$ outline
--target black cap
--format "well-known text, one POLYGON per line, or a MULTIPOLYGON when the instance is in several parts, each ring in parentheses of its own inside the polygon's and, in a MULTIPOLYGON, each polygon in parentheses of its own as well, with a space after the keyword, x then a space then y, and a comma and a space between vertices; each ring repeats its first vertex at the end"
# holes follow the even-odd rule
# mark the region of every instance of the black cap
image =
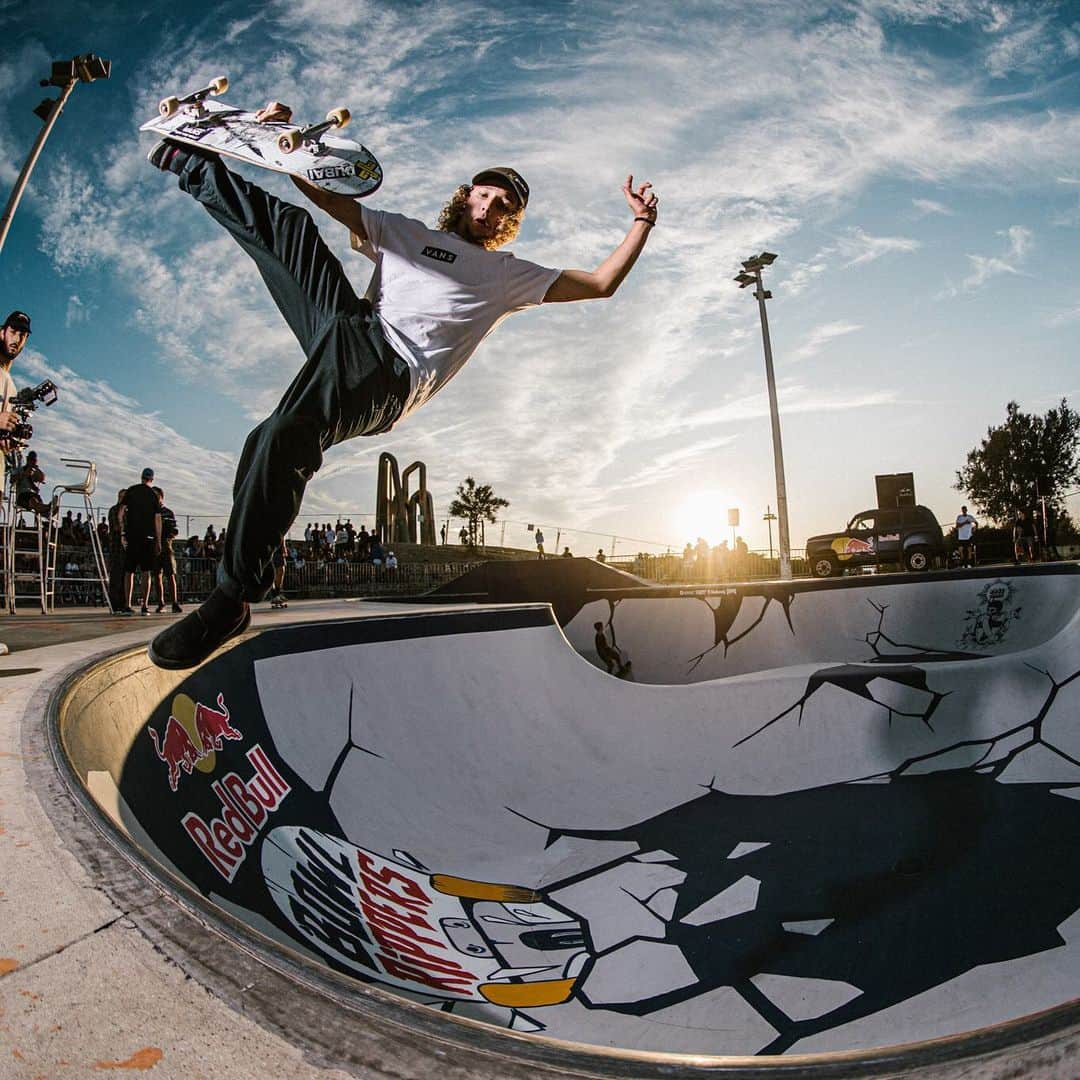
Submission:
POLYGON ((492 183, 510 190, 517 196, 522 209, 526 208, 529 197, 529 186, 517 171, 510 167, 496 166, 484 170, 473 177, 472 184, 492 183))
POLYGON ((29 334, 31 331, 31 323, 29 315, 24 312, 16 310, 10 313, 7 317, 3 325, 22 330, 29 334))

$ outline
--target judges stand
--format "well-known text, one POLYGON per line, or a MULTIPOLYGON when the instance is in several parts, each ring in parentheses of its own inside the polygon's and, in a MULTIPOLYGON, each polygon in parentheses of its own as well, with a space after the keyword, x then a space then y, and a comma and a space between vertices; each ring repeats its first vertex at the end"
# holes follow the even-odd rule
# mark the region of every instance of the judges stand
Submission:
POLYGON ((6 609, 9 614, 16 614, 19 601, 32 601, 38 603, 43 614, 47 612, 51 604, 46 567, 46 553, 50 531, 49 522, 33 511, 19 508, 16 501, 18 472, 25 464, 22 447, 15 447, 6 453, 7 464, 5 488, 3 501, 4 519, 3 568, 6 609), (31 518, 34 525, 27 524, 31 518))
POLYGON ((97 527, 92 497, 96 489, 96 462, 89 460, 60 457, 61 462, 67 467, 80 470, 81 478, 70 483, 55 485, 51 504, 53 509, 47 541, 47 584, 46 589, 50 610, 54 603, 57 578, 78 593, 89 594, 88 599, 92 602, 99 588, 105 605, 112 614, 107 565, 97 527), (89 547, 93 557, 93 568, 82 567, 78 576, 58 575, 58 537, 62 512, 65 505, 69 508, 77 508, 81 510, 89 532, 89 547))

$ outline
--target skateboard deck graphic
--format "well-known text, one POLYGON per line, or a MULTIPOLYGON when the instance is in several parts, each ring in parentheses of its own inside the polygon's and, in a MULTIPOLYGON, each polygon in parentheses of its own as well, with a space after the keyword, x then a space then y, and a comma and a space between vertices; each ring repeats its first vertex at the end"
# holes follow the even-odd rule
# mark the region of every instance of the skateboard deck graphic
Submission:
POLYGON ((362 145, 333 133, 333 129, 342 127, 349 119, 348 110, 333 109, 324 123, 302 127, 292 123, 257 121, 255 113, 209 99, 210 95, 224 93, 229 84, 223 76, 207 87, 181 98, 167 98, 162 101, 158 116, 140 126, 140 130, 154 132, 167 138, 273 171, 295 175, 329 191, 354 197, 363 197, 375 191, 382 182, 382 169, 375 157, 362 145))

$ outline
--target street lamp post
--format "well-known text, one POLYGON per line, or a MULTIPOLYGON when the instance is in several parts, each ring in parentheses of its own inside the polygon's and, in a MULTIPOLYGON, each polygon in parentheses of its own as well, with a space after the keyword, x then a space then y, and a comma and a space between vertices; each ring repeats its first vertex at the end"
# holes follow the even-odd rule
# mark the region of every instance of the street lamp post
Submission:
POLYGON ((772 559, 773 555, 772 522, 777 520, 777 516, 771 511, 771 506, 767 505, 766 513, 762 519, 767 522, 769 543, 769 558, 772 559))
POLYGON ((792 576, 787 500, 780 425, 774 375, 772 354, 765 301, 772 298, 772 293, 764 289, 762 277, 763 268, 772 264, 777 257, 775 253, 763 252, 742 262, 743 270, 734 279, 742 289, 754 284, 755 290, 754 296, 758 301, 763 340, 771 423, 778 511, 779 550, 780 576, 782 580, 791 580, 792 576))
POLYGON ((2 249, 18 204, 46 140, 77 82, 91 82, 101 78, 109 78, 112 62, 88 53, 70 60, 53 62, 50 79, 40 81, 42 86, 57 86, 61 92, 57 99, 46 98, 33 110, 43 122, 43 126, 19 175, 0 222, 0 249, 2 249))

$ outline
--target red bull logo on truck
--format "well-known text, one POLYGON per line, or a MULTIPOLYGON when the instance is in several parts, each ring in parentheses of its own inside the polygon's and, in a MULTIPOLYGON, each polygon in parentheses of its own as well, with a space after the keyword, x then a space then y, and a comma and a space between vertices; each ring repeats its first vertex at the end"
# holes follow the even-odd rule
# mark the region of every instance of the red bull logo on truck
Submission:
POLYGON ((231 724, 230 713, 225 703, 223 694, 219 693, 216 700, 217 709, 195 701, 186 695, 180 694, 174 699, 163 737, 149 724, 148 731, 159 759, 167 766, 170 790, 177 792, 181 771, 190 776, 196 767, 205 772, 212 772, 215 762, 214 753, 223 749, 223 740, 239 740, 243 738, 242 732, 231 724))
POLYGON ((864 553, 870 553, 875 550, 874 545, 873 538, 866 540, 854 537, 844 537, 834 542, 833 546, 840 554, 845 555, 864 553))

